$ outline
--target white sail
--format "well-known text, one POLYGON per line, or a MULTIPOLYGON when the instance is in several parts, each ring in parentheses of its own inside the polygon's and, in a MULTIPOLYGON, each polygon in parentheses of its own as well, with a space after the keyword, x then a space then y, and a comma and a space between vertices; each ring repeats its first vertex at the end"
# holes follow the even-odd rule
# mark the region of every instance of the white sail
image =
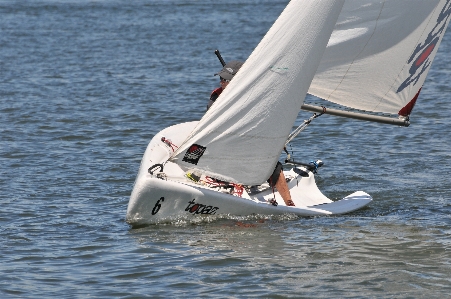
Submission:
POLYGON ((408 116, 417 98, 449 22, 451 11, 451 0, 346 0, 314 79, 310 88, 309 93, 329 101, 350 107, 369 111, 390 113, 408 116))
POLYGON ((248 185, 259 184, 267 180, 273 171, 281 151, 296 119, 310 84, 342 8, 345 0, 292 0, 225 90, 188 138, 170 158, 181 166, 197 169, 216 178, 248 185))

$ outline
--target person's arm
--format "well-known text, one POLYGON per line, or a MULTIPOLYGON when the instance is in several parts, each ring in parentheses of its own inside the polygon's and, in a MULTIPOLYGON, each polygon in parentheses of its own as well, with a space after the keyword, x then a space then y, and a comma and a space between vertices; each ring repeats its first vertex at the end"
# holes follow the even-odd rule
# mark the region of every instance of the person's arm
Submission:
POLYGON ((222 91, 222 89, 221 87, 216 89, 211 93, 210 98, 207 106, 207 110, 211 107, 216 100, 218 98, 222 91))

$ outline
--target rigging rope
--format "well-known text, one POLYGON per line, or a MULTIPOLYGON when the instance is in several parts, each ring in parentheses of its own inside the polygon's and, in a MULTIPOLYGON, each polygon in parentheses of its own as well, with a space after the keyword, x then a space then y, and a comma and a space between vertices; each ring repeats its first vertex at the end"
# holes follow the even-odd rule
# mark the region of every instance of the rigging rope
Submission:
POLYGON ((179 146, 177 146, 170 141, 172 140, 166 139, 164 136, 163 138, 162 136, 161 141, 167 145, 171 148, 174 153, 175 151, 178 147, 179 146))
POLYGON ((312 120, 322 115, 326 112, 326 108, 323 106, 322 105, 323 111, 319 114, 314 113, 312 117, 311 116, 308 120, 304 120, 304 122, 293 131, 288 137, 287 141, 285 142, 285 146, 290 142, 310 124, 312 120))
POLYGON ((241 198, 244 190, 244 188, 242 185, 238 184, 221 181, 211 177, 206 176, 204 182, 210 187, 217 187, 227 189, 231 189, 232 194, 237 196, 241 198))

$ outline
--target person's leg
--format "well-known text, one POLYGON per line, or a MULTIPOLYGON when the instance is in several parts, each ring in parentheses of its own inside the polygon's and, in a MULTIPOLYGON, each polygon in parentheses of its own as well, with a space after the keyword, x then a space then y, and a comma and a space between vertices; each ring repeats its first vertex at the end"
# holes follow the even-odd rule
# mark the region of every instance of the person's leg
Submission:
POLYGON ((287 206, 295 206, 291 198, 291 196, 285 177, 283 173, 283 169, 282 164, 278 162, 273 173, 269 179, 268 178, 268 183, 269 183, 271 187, 275 187, 278 191, 287 206))
POLYGON ((275 187, 278 191, 287 206, 295 206, 291 198, 291 196, 285 177, 283 173, 283 171, 281 171, 279 177, 279 178, 276 182, 275 187))

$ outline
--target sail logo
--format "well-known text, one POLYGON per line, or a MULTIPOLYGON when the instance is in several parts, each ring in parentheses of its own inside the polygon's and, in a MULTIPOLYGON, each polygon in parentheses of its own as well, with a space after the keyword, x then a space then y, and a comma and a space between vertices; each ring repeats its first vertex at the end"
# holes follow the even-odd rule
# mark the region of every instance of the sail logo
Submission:
POLYGON ((190 146, 186 152, 182 160, 182 161, 197 165, 197 164, 204 153, 206 149, 207 148, 196 144, 194 144, 190 146))
POLYGON ((423 73, 427 71, 430 66, 432 62, 433 58, 429 59, 430 56, 438 44, 443 34, 446 29, 446 25, 448 24, 448 20, 451 14, 451 0, 447 0, 440 13, 437 19, 437 22, 433 28, 429 33, 423 44, 421 41, 416 47, 414 51, 407 62, 407 63, 411 65, 408 78, 398 87, 397 94, 403 90, 411 84, 415 85, 418 81, 423 73))

